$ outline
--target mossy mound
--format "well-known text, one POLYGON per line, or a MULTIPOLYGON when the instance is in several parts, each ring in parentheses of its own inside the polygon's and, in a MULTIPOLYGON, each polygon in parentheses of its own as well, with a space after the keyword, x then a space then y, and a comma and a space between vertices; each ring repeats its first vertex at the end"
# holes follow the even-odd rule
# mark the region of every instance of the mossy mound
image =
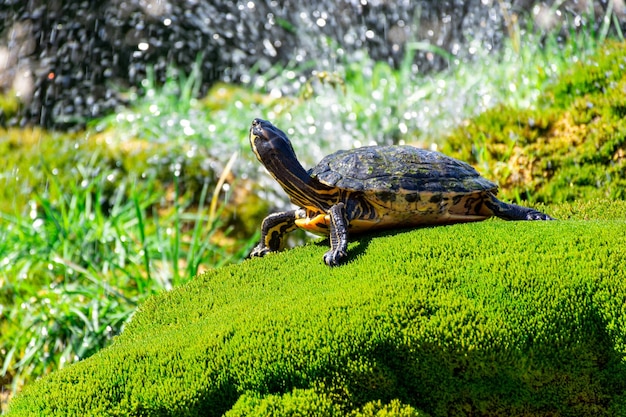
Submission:
POLYGON ((583 199, 601 198, 626 199, 626 43, 609 43, 587 62, 576 65, 551 88, 543 94, 536 109, 520 110, 505 106, 494 108, 467 122, 445 139, 444 152, 476 165, 483 174, 498 181, 505 198, 520 198, 553 203, 583 199))
MULTIPOLYGON (((506 222, 498 220, 369 236, 349 244, 351 260, 341 267, 327 268, 321 260, 327 246, 317 243, 205 273, 189 284, 153 298, 144 304, 113 345, 90 358, 52 374, 26 387, 11 403, 8 416, 57 415, 134 415, 153 416, 216 415, 245 416, 276 415, 315 415, 409 416, 413 415, 566 416, 625 415, 626 404, 626 203, 598 203, 597 221, 565 220, 550 222, 506 222), (608 219, 612 213, 623 213, 618 219, 608 219)), ((578 213, 586 207, 573 205, 556 209, 554 214, 578 213)))

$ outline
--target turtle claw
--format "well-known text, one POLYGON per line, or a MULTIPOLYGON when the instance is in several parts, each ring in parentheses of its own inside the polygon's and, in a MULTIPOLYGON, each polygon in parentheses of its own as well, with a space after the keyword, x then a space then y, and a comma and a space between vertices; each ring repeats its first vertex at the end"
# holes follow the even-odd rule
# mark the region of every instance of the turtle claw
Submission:
POLYGON ((269 248, 266 246, 262 244, 258 244, 257 246, 253 248, 249 255, 249 258, 258 257, 262 257, 271 252, 269 248))
POLYGON ((529 220, 555 220, 554 218, 548 215, 538 211, 533 210, 526 215, 526 219, 529 220))
POLYGON ((336 266, 340 264, 347 256, 347 253, 344 251, 332 249, 325 253, 325 254, 323 258, 325 263, 329 266, 336 266))

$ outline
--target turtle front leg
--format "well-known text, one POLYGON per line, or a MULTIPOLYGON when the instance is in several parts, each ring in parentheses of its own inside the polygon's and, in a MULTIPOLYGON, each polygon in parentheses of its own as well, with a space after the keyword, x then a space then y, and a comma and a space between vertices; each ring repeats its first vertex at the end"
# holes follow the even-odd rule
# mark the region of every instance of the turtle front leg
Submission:
POLYGON ((505 203, 499 200, 494 196, 492 195, 489 199, 485 201, 486 206, 492 211, 495 216, 507 220, 556 220, 547 214, 546 214, 530 208, 512 204, 505 203))
POLYGON ((330 220, 330 232, 329 237, 331 249, 324 255, 324 262, 330 266, 336 266, 347 257, 348 231, 348 221, 343 203, 338 203, 330 208, 328 213, 330 220))
POLYGON ((263 220, 261 228, 261 238, 259 243, 250 253, 249 257, 261 257, 270 252, 274 252, 283 249, 285 235, 297 228, 295 220, 303 218, 307 215, 303 209, 272 213, 263 220))

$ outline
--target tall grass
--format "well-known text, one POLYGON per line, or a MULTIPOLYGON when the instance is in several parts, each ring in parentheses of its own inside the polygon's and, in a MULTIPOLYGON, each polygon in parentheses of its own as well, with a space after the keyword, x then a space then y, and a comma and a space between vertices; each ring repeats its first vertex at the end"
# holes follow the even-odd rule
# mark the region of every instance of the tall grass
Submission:
MULTIPOLYGON (((145 162, 137 152, 105 151, 109 139, 99 141, 104 145, 94 146, 93 127, 83 135, 70 135, 54 142, 65 143, 50 156, 51 142, 34 141, 27 145, 22 144, 18 156, 34 153, 36 175, 18 180, 15 172, 24 172, 23 163, 9 160, 1 179, 5 185, 14 187, 15 203, 0 211, 0 376, 17 390, 23 383, 64 365, 88 357, 110 342, 111 338, 120 332, 139 304, 148 296, 174 287, 188 281, 199 272, 243 259, 254 241, 254 236, 235 238, 230 246, 223 243, 229 232, 221 215, 223 204, 216 204, 224 194, 223 185, 232 172, 232 163, 225 166, 217 180, 190 167, 184 168, 177 161, 192 164, 197 158, 194 147, 165 145, 170 151, 164 173, 157 163, 145 162), (111 161, 111 154, 128 160, 111 161), (189 187, 190 177, 201 186, 189 187), (29 190, 27 196, 20 195, 23 189, 29 190), (83 141, 93 144, 83 149, 83 141)), ((168 89, 159 90, 154 101, 172 104, 164 111, 171 117, 188 112, 192 106, 178 103, 189 100, 196 84, 183 77, 177 97, 168 89)), ((116 137, 126 126, 113 128, 114 146, 139 137, 116 137)), ((148 121, 157 127, 159 116, 148 121)), ((211 169, 219 173, 220 165, 216 164, 211 169)), ((172 136, 171 141, 181 140, 181 136, 172 136)))
MULTIPOLYGON (((243 245, 234 253, 229 253, 212 240, 220 225, 220 216, 210 216, 203 203, 193 206, 189 195, 180 195, 176 184, 173 190, 175 203, 173 207, 161 206, 165 193, 156 191, 153 180, 140 181, 132 177, 119 181, 109 199, 110 207, 102 204, 104 194, 110 192, 110 184, 105 173, 74 183, 62 184, 49 172, 49 190, 33 195, 28 216, 0 213, 0 257, 2 286, 0 296, 2 300, 0 350, 2 354, 1 375, 9 373, 16 387, 29 378, 41 375, 57 367, 90 356, 118 334, 139 303, 148 296, 188 281, 201 270, 245 257, 247 246, 243 245), (60 195, 60 199, 52 199, 50 195, 60 195)), ((206 201, 212 191, 208 182, 202 189, 199 201, 206 201)))

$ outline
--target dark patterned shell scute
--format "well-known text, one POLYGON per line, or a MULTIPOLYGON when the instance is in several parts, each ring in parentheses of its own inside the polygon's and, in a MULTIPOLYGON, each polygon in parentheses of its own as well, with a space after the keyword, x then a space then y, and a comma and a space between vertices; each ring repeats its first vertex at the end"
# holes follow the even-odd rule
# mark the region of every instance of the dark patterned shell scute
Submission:
POLYGON ((326 185, 333 186, 351 191, 422 192, 464 193, 497 189, 496 184, 484 178, 472 167, 468 164, 440 153, 408 146, 372 146, 340 151, 323 158, 318 165, 309 171, 310 175, 326 185))

